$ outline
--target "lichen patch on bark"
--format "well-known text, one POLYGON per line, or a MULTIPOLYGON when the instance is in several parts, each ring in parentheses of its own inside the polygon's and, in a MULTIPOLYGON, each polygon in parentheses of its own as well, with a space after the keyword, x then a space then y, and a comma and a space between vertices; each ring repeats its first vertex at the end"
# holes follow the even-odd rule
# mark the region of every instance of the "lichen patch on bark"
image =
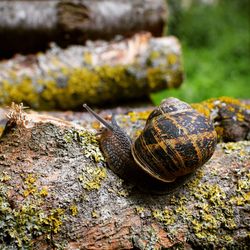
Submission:
MULTIPOLYGON (((30 113, 28 117, 33 125, 27 127, 12 123, 7 125, 0 140, 0 216, 3 222, 4 233, 0 235, 0 246, 5 247, 32 246, 38 249, 49 247, 68 249, 84 248, 89 249, 104 246, 109 249, 132 249, 136 247, 140 249, 150 248, 161 249, 172 247, 194 248, 227 247, 243 248, 247 245, 249 228, 249 200, 250 166, 249 141, 243 141, 235 143, 220 143, 211 159, 197 172, 192 180, 172 194, 159 196, 151 195, 136 188, 133 184, 124 181, 114 174, 108 167, 99 148, 97 137, 89 130, 92 121, 88 120, 86 128, 58 119, 30 113)), ((135 120, 133 114, 117 116, 119 124, 134 138, 145 122, 145 118, 135 120), (126 117, 132 117, 132 121, 126 117)))

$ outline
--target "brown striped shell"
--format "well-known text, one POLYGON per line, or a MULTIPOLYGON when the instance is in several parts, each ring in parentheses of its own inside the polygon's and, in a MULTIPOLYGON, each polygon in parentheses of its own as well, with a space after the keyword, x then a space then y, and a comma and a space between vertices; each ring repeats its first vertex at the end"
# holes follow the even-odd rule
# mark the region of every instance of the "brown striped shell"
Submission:
POLYGON ((175 98, 168 98, 161 103, 160 106, 153 111, 148 118, 144 129, 140 136, 137 138, 132 147, 132 152, 134 159, 142 169, 155 178, 163 182, 173 182, 179 177, 191 173, 210 159, 215 149, 217 141, 217 135, 211 122, 204 116, 191 108, 191 106, 175 98))

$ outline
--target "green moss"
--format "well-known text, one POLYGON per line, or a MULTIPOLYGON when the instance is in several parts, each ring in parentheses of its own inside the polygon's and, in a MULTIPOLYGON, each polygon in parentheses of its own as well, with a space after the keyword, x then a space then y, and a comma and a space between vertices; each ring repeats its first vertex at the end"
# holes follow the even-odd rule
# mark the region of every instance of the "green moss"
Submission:
MULTIPOLYGON (((43 92, 39 93, 39 98, 35 107, 36 108, 42 107, 44 109, 48 109, 51 107, 57 108, 57 107, 59 104, 57 99, 61 97, 64 93, 63 89, 57 87, 57 84, 55 80, 54 79, 52 80, 40 80, 40 83, 42 91, 43 92)), ((32 103, 27 102, 27 105, 29 105, 32 107, 33 107, 32 103)), ((22 100, 26 102, 26 99, 22 100)), ((37 94, 37 90, 35 93, 37 94)))
POLYGON ((64 210, 60 208, 46 208, 46 201, 43 194, 39 193, 42 189, 36 184, 37 180, 37 177, 32 175, 23 176, 23 190, 20 194, 23 198, 21 202, 17 202, 14 207, 9 198, 9 193, 14 189, 9 182, 12 179, 5 174, 1 174, 0 181, 0 216, 1 226, 0 235, 0 247, 8 246, 11 247, 16 247, 19 249, 32 249, 33 240, 41 236, 45 239, 49 240, 52 244, 53 241, 52 236, 59 232, 63 222, 64 214, 64 210))
POLYGON ((91 100, 94 100, 90 102, 92 103, 97 99, 99 88, 101 84, 101 82, 99 76, 93 71, 87 69, 87 68, 84 68, 80 69, 75 69, 71 72, 68 75, 68 81, 67 86, 63 91, 63 96, 61 96, 59 101, 61 106, 62 104, 64 108, 64 102, 66 99, 68 107, 79 106, 80 106, 84 100, 88 102, 91 100))

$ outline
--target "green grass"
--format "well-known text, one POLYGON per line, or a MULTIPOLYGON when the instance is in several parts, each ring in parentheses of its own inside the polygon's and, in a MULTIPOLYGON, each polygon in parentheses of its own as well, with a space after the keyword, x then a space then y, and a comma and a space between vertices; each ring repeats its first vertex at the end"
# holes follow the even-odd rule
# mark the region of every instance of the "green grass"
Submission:
POLYGON ((172 18, 169 23, 168 34, 176 35, 180 40, 182 45, 185 76, 185 80, 179 89, 165 90, 151 95, 151 98, 155 104, 159 104, 162 99, 170 96, 174 96, 188 102, 198 102, 211 97, 228 96, 247 99, 250 98, 250 33, 247 0, 237 1, 225 1, 221 0, 219 5, 215 6, 209 6, 196 4, 188 10, 184 11, 179 9, 178 2, 174 1, 169 1, 173 11, 170 14, 172 18))

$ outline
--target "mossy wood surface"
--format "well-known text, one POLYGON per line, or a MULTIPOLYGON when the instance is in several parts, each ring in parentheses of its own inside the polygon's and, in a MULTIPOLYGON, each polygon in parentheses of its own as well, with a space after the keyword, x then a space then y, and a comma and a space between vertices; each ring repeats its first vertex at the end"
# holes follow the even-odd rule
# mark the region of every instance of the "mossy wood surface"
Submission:
MULTIPOLYGON (((157 196, 144 193, 129 183, 123 181, 107 168, 105 161, 99 147, 97 139, 94 134, 99 125, 92 117, 85 113, 53 113, 64 118, 64 120, 46 114, 42 115, 32 112, 26 114, 16 106, 8 113, 9 121, 0 140, 0 249, 143 249, 224 249, 246 249, 249 241, 250 219, 249 189, 250 177, 250 141, 219 143, 215 153, 209 162, 202 167, 191 181, 172 194, 157 196)), ((126 109, 126 114, 117 114, 117 122, 134 138, 139 134, 149 113, 148 109, 126 109)), ((110 112, 102 112, 102 116, 109 117, 110 112)), ((123 113, 123 109, 117 109, 118 113, 123 113)))
POLYGON ((153 38, 150 33, 140 33, 131 38, 114 42, 106 42, 102 41, 94 42, 90 42, 85 46, 74 46, 64 49, 54 46, 45 53, 29 56, 18 56, 10 60, 0 62, 0 105, 9 104, 13 101, 18 102, 23 102, 30 107, 37 109, 75 109, 80 107, 83 102, 96 105, 125 102, 132 99, 136 100, 147 97, 151 91, 152 92, 167 88, 177 87, 182 83, 183 77, 183 72, 181 58, 181 50, 179 42, 175 37, 171 37, 153 38))
POLYGON ((53 41, 62 46, 64 46, 75 43, 82 44, 89 39, 112 39, 117 35, 130 36, 140 31, 149 31, 156 36, 161 36, 167 19, 167 14, 166 1, 162 0, 137 0, 133 1, 127 0, 80 0, 76 1, 68 0, 67 1, 61 0, 45 0, 41 1, 37 0, 30 0, 18 1, 13 0, 11 1, 0 1, 0 57, 4 57, 13 55, 17 53, 32 53, 46 49, 48 46, 49 42, 53 41))

